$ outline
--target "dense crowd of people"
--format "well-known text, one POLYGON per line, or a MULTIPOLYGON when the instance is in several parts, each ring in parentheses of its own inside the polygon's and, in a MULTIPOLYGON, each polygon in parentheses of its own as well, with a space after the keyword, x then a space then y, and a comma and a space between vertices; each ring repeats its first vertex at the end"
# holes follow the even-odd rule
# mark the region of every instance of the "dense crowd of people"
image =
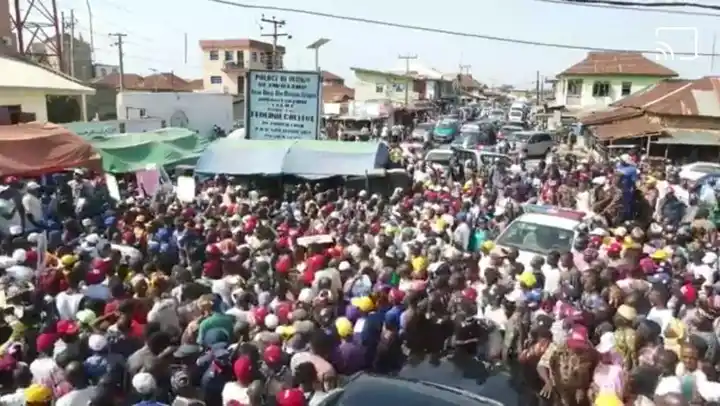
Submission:
POLYGON ((594 405, 711 403, 720 400, 718 326, 716 196, 712 186, 694 192, 669 166, 651 167, 636 154, 627 154, 616 164, 555 156, 530 169, 523 161, 508 167, 477 168, 464 162, 461 172, 423 162, 421 155, 404 157, 415 186, 385 197, 343 187, 324 189, 319 184, 297 183, 280 190, 249 190, 233 177, 219 176, 199 183, 195 202, 183 203, 167 192, 147 197, 132 179, 120 181, 121 200, 110 199, 102 177, 82 170, 45 177, 43 186, 37 180, 6 177, 0 195, 0 265, 4 322, 0 324, 0 405, 132 405, 315 406, 348 377, 362 371, 394 375, 415 359, 460 354, 492 368, 506 369, 530 404, 594 405), (566 250, 553 246, 523 264, 517 247, 496 246, 493 241, 529 202, 589 213, 566 250))

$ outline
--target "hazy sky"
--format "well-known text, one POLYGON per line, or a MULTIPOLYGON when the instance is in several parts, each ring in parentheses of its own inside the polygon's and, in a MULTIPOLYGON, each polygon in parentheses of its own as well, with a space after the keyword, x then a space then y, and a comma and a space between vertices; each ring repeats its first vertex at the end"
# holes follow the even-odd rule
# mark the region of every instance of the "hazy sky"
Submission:
MULTIPOLYGON (((656 38, 656 29, 662 27, 690 27, 697 30, 699 52, 711 53, 716 27, 720 17, 670 14, 553 4, 535 0, 450 0, 421 2, 405 0, 366 0, 362 1, 314 0, 301 2, 288 0, 245 0, 247 4, 302 8, 308 10, 443 29, 518 39, 582 46, 622 49, 656 49, 660 40, 676 51, 694 52, 693 31, 662 32, 656 38)), ((459 64, 472 65, 471 72, 476 79, 491 84, 509 83, 521 87, 532 87, 536 69, 544 76, 552 76, 582 59, 586 51, 507 43, 357 23, 291 13, 265 12, 267 17, 273 16, 288 21, 284 30, 292 35, 292 40, 282 39, 280 43, 288 48, 285 63, 289 69, 313 69, 314 55, 304 48, 319 37, 332 38, 331 42, 321 49, 321 67, 345 77, 350 85, 355 80, 349 68, 389 69, 398 66, 397 56, 401 53, 417 54, 423 65, 445 72, 457 72, 459 64)), ((172 71, 185 78, 200 78, 202 57, 198 44, 199 39, 249 38, 267 40, 259 34, 271 32, 269 26, 261 32, 259 22, 263 11, 229 6, 202 0, 90 0, 93 8, 93 23, 97 62, 117 64, 117 51, 108 35, 112 32, 126 32, 125 59, 126 72, 149 74, 151 70, 172 71), (188 63, 184 63, 184 32, 188 38, 188 63)), ((663 62, 686 78, 712 74, 710 57, 681 60, 663 62)), ((58 7, 67 13, 74 8, 79 29, 86 38, 89 34, 88 10, 84 0, 58 0, 58 7)), ((715 73, 720 72, 720 58, 716 58, 715 73)))

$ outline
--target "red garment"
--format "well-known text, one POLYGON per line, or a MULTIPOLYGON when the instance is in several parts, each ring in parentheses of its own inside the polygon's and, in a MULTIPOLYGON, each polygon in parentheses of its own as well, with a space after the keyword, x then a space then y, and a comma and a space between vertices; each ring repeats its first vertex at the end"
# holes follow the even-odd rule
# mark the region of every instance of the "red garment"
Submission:
POLYGON ((306 284, 311 284, 314 279, 315 272, 322 270, 325 266, 325 256, 321 254, 315 254, 304 261, 305 267, 303 274, 303 279, 306 284))
POLYGON ((202 271, 203 276, 212 279, 218 279, 222 278, 222 265, 220 260, 216 259, 205 262, 203 266, 203 273, 202 271))

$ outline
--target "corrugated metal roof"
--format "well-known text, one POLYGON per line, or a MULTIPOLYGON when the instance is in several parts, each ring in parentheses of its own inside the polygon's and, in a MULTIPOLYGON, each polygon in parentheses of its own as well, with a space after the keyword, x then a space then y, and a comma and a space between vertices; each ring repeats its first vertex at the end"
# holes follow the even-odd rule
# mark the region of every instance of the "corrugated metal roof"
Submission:
POLYGON ((713 91, 709 90, 690 90, 696 105, 698 114, 702 116, 720 117, 720 105, 717 94, 713 91))
POLYGON ((640 137, 654 134, 658 134, 663 131, 663 127, 658 123, 651 120, 646 115, 597 125, 589 126, 599 140, 609 140, 640 137))
POLYGON ((564 76, 611 75, 672 77, 679 76, 676 72, 643 56, 640 52, 589 52, 585 59, 562 72, 557 76, 564 76))
POLYGON ((670 136, 655 141, 656 144, 671 145, 687 145, 710 146, 716 146, 720 144, 720 131, 704 130, 674 129, 666 129, 666 131, 670 136))
POLYGON ((95 94, 95 89, 83 85, 73 80, 68 79, 63 76, 37 64, 16 58, 0 55, 0 88, 19 88, 45 90, 50 94, 57 95, 90 95, 95 94))

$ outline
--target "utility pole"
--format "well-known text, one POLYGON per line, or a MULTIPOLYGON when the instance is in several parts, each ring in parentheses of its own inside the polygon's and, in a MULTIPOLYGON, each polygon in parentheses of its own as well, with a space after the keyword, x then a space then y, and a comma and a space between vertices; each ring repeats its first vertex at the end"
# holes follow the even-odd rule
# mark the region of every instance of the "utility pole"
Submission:
POLYGON ((69 36, 69 70, 70 76, 75 77, 75 29, 76 21, 74 15, 74 9, 70 9, 70 15, 69 20, 64 24, 70 29, 69 36))
POLYGON ((536 71, 536 102, 539 106, 541 99, 541 82, 540 71, 536 71))
POLYGON ((118 46, 119 70, 119 88, 120 92, 124 91, 124 63, 123 42, 123 38, 127 36, 127 34, 121 33, 112 33, 108 35, 111 37, 115 37, 116 41, 113 45, 118 46))
POLYGON ((278 30, 286 25, 286 20, 277 20, 274 16, 269 19, 265 18, 263 14, 260 22, 271 24, 273 27, 273 32, 270 34, 261 34, 261 36, 266 37, 272 37, 272 52, 270 66, 273 71, 276 67, 277 46, 278 38, 283 37, 292 38, 291 34, 285 33, 279 33, 278 30))
MULTIPOLYGON (((66 18, 64 12, 61 12, 60 27, 61 34, 59 43, 62 51, 65 46, 64 39, 66 36, 67 27, 66 26, 66 18)), ((69 61, 67 64, 65 60, 58 58, 58 68, 61 72, 65 73, 69 73, 69 61)))
POLYGON ((712 55, 710 59, 710 73, 711 75, 714 70, 714 66, 715 56, 717 33, 715 32, 713 33, 712 50, 712 55))
POLYGON ((406 66, 405 73, 406 77, 405 90, 405 107, 409 106, 409 86, 410 84, 408 78, 410 74, 410 60, 415 60, 419 57, 416 55, 411 55, 407 54, 405 55, 399 55, 397 59, 405 60, 405 68, 406 66))
POLYGON ((462 74, 464 74, 471 75, 470 70, 472 67, 472 65, 466 65, 460 64, 459 66, 461 75, 462 74))

